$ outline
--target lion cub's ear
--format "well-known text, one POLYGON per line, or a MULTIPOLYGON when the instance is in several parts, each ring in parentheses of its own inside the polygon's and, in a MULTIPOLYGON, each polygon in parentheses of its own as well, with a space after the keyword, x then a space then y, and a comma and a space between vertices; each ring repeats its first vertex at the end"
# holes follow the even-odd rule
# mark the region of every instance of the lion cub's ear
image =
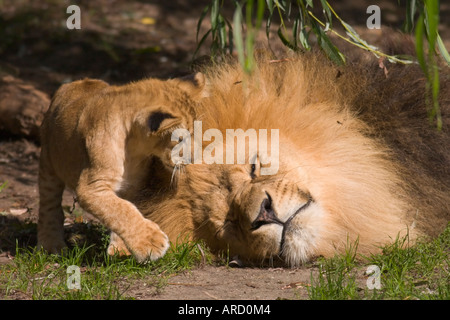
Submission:
POLYGON ((152 112, 148 118, 147 124, 149 128, 152 133, 161 134, 167 133, 170 128, 177 126, 181 123, 180 119, 172 115, 172 114, 160 111, 154 111, 156 112, 152 112))
POLYGON ((200 99, 209 96, 209 85, 208 81, 203 73, 199 72, 181 78, 170 80, 175 82, 182 90, 186 91, 189 95, 195 99, 200 99))

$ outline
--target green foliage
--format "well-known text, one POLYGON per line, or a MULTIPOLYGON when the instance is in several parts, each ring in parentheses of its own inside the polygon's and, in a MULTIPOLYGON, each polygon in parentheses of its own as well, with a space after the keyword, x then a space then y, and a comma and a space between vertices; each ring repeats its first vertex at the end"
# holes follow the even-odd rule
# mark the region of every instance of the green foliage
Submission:
MULTIPOLYGON (((385 58, 392 63, 411 63, 415 62, 413 58, 402 55, 389 55, 380 51, 377 47, 369 44, 347 23, 340 17, 326 0, 315 1, 311 0, 236 0, 232 1, 235 9, 232 24, 227 18, 223 11, 224 1, 213 0, 203 11, 197 24, 197 47, 194 57, 210 34, 212 38, 211 53, 213 57, 232 53, 235 49, 243 69, 250 74, 254 67, 254 45, 257 34, 265 20, 265 33, 269 41, 272 23, 276 17, 279 21, 279 26, 276 34, 284 45, 292 50, 301 52, 311 50, 313 34, 322 51, 334 62, 338 64, 345 64, 345 57, 333 43, 329 37, 330 33, 362 49, 370 52, 379 58, 385 58), (198 39, 202 24, 209 11, 211 18, 211 26, 199 41, 198 39), (333 27, 333 20, 337 20, 345 31, 345 35, 338 33, 333 27), (323 18, 316 17, 312 11, 315 6, 321 8, 323 13, 323 18), (292 25, 290 32, 285 21, 290 21, 292 25)), ((438 33, 439 15, 439 0, 412 0, 406 2, 406 17, 403 30, 411 33, 415 28, 417 60, 425 73, 427 81, 427 102, 430 119, 436 123, 438 129, 442 129, 442 119, 438 103, 439 87, 439 71, 435 48, 437 47, 443 59, 450 65, 450 55, 446 49, 438 33), (424 36, 427 40, 429 53, 425 53, 424 36)))
POLYGON ((399 237, 389 244, 381 248, 383 252, 366 257, 362 256, 356 260, 356 250, 357 244, 350 246, 344 255, 337 255, 331 259, 318 259, 318 273, 311 272, 311 282, 308 292, 309 298, 314 300, 331 299, 411 299, 434 300, 448 300, 450 296, 450 223, 439 237, 432 240, 422 239, 414 245, 410 245, 408 236, 399 237), (370 265, 379 267, 381 288, 372 290, 367 287, 366 278, 361 276, 370 265))
POLYGON ((236 2, 237 9, 234 14, 233 21, 233 38, 236 42, 236 47, 238 54, 239 60, 244 69, 249 72, 253 69, 254 65, 253 53, 256 34, 261 27, 265 8, 264 1, 257 1, 256 10, 256 20, 255 24, 252 23, 253 19, 253 12, 255 8, 254 0, 248 0, 246 4, 246 13, 245 22, 247 30, 245 41, 245 47, 244 44, 243 35, 241 29, 243 19, 242 14, 242 10, 239 4, 236 2))
MULTIPOLYGON (((429 113, 430 120, 435 121, 439 130, 442 129, 442 118, 438 102, 439 88, 439 72, 435 49, 437 45, 444 60, 450 65, 450 56, 444 45, 438 33, 439 15, 439 0, 424 0, 422 6, 416 7, 415 4, 416 1, 411 1, 410 8, 411 13, 408 16, 414 15, 416 8, 419 12, 420 16, 417 22, 415 33, 416 43, 416 49, 417 59, 427 79, 426 91, 427 95, 427 105, 431 107, 429 113), (428 46, 428 53, 425 53, 424 36, 427 40, 428 46)), ((406 24, 409 28, 410 22, 406 24)))
POLYGON ((450 295, 450 274, 449 269, 450 255, 450 223, 442 234, 436 239, 427 241, 425 240, 419 241, 415 246, 409 246, 408 241, 408 237, 398 238, 391 244, 384 247, 381 254, 372 256, 368 258, 368 263, 378 265, 381 270, 382 291, 378 293, 378 298, 393 299, 449 299, 450 295))
POLYGON ((336 256, 329 259, 319 259, 318 275, 315 278, 311 273, 311 283, 308 289, 309 298, 313 300, 342 300, 355 299, 359 298, 358 291, 354 269, 356 266, 356 253, 358 242, 352 244, 348 243, 345 254, 336 256))
POLYGON ((6 181, 1 185, 0 186, 0 192, 7 186, 8 182, 6 181))
POLYGON ((311 10, 314 6, 314 1, 306 0, 259 0, 233 1, 235 8, 232 24, 221 11, 223 4, 217 0, 213 0, 203 11, 197 24, 197 40, 203 21, 209 11, 211 15, 211 26, 198 43, 196 53, 210 33, 212 37, 211 52, 213 56, 226 53, 232 53, 235 48, 245 70, 250 71, 253 48, 257 32, 261 29, 263 20, 266 22, 265 31, 269 40, 272 23, 276 17, 280 21, 277 34, 282 43, 287 47, 295 51, 301 51, 310 50, 312 46, 311 34, 315 34, 318 45, 328 56, 333 61, 340 64, 345 63, 345 57, 331 41, 328 34, 332 33, 349 42, 380 57, 386 57, 392 62, 410 63, 412 61, 396 56, 392 56, 382 53, 375 47, 370 45, 361 38, 354 29, 341 18, 326 0, 321 0, 320 5, 323 12, 323 20, 315 16, 311 10), (346 31, 346 36, 340 34, 332 28, 333 19, 337 19, 346 31), (286 21, 290 21, 293 29, 289 33, 286 21))
POLYGON ((135 259, 131 257, 110 256, 106 253, 107 237, 100 235, 96 238, 102 238, 102 243, 78 246, 68 249, 62 256, 47 253, 35 248, 17 248, 14 258, 11 264, 0 265, 0 299, 8 299, 19 292, 21 296, 36 300, 49 299, 77 300, 82 299, 99 299, 104 300, 115 299, 133 299, 128 290, 136 283, 145 284, 146 288, 156 293, 166 285, 168 276, 187 270, 202 263, 211 262, 210 255, 202 243, 180 241, 172 245, 164 257, 160 260, 143 263, 137 263, 135 259), (76 266, 80 268, 80 289, 71 289, 67 288, 68 266, 76 266))

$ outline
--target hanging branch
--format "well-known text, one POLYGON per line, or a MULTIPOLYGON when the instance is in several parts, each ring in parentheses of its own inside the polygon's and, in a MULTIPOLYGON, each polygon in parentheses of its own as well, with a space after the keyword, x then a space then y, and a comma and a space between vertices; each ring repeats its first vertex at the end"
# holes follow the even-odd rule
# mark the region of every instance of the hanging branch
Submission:
POLYGON ((340 65, 346 62, 345 57, 333 43, 329 37, 329 32, 357 47, 370 52, 378 58, 382 57, 393 63, 400 63, 404 64, 419 63, 427 79, 426 88, 430 119, 436 122, 438 129, 442 129, 442 121, 438 102, 439 86, 439 73, 436 47, 444 60, 450 67, 450 55, 446 49, 441 38, 438 33, 439 13, 439 0, 407 0, 404 32, 411 32, 415 29, 417 59, 403 55, 389 55, 381 51, 376 47, 367 43, 352 27, 341 18, 326 0, 320 0, 320 4, 323 14, 323 20, 315 16, 311 10, 314 5, 313 0, 233 0, 235 9, 232 24, 222 12, 223 1, 211 0, 210 4, 202 11, 197 26, 197 46, 194 57, 207 38, 211 37, 211 54, 213 58, 226 54, 233 54, 235 49, 239 60, 245 72, 251 73, 255 65, 253 52, 257 34, 261 28, 264 20, 266 23, 265 30, 268 41, 274 14, 278 15, 280 22, 277 32, 278 37, 285 46, 291 50, 303 52, 311 50, 312 46, 310 38, 312 32, 315 36, 319 47, 333 62, 340 65), (209 11, 211 19, 211 26, 199 40, 200 29, 209 11), (338 33, 333 27, 333 19, 337 19, 344 28, 346 35, 338 33), (285 22, 285 18, 292 22, 291 37, 285 22), (429 45, 425 54, 424 37, 429 45), (415 20, 417 13, 419 17, 415 20), (294 11, 295 16, 291 17, 294 11))

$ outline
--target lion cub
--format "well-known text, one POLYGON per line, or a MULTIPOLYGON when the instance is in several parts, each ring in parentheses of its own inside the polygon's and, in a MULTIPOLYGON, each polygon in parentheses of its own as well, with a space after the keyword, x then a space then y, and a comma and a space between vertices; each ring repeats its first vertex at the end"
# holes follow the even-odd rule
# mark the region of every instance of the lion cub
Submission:
POLYGON ((56 93, 42 123, 41 134, 41 153, 39 171, 39 189, 40 199, 38 229, 38 246, 52 253, 59 253, 66 246, 63 235, 63 226, 64 216, 61 205, 62 195, 65 187, 73 189, 82 208, 92 214, 114 233, 107 253, 113 253, 115 249, 128 249, 138 261, 157 259, 164 255, 168 247, 168 239, 156 223, 144 218, 134 204, 118 196, 137 184, 143 177, 148 158, 156 155, 169 171, 175 167, 170 158, 171 150, 177 142, 171 142, 171 132, 177 128, 185 128, 192 132, 196 102, 203 96, 204 78, 199 72, 191 81, 175 79, 165 81, 154 79, 148 79, 122 86, 111 86, 100 80, 86 79, 63 85, 56 93), (126 248, 119 248, 125 243, 126 248))

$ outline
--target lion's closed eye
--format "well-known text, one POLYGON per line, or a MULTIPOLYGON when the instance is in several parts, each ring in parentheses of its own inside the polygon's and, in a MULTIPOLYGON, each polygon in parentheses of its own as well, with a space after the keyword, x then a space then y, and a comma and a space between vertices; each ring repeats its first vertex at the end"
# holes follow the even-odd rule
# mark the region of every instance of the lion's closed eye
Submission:
POLYGON ((257 178, 260 174, 260 163, 258 155, 255 155, 253 159, 251 160, 250 167, 250 177, 253 179, 257 178))

